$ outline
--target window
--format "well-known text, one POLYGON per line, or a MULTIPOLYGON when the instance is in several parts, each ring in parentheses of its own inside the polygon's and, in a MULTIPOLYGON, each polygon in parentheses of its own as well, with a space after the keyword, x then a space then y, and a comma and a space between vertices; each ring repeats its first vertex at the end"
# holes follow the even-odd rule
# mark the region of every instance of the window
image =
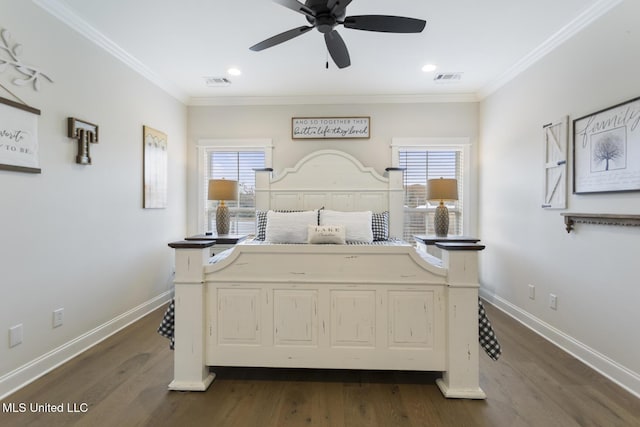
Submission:
POLYGON ((208 179, 223 179, 236 180, 238 184, 238 200, 225 202, 229 209, 231 216, 229 233, 234 234, 251 234, 255 232, 255 174, 254 169, 269 167, 270 163, 270 141, 262 146, 244 146, 236 147, 222 146, 222 143, 228 143, 231 141, 205 141, 208 145, 199 147, 201 176, 199 187, 199 225, 201 231, 216 231, 216 211, 219 201, 207 201, 208 179))
POLYGON ((467 197, 465 190, 468 186, 465 179, 467 145, 459 144, 433 145, 419 145, 411 144, 393 146, 394 164, 404 169, 404 223, 403 238, 409 242, 414 242, 413 234, 435 234, 433 223, 434 213, 439 202, 426 200, 426 185, 428 179, 447 178, 457 178, 459 200, 445 203, 449 212, 449 234, 460 235, 465 232, 464 202, 467 197))

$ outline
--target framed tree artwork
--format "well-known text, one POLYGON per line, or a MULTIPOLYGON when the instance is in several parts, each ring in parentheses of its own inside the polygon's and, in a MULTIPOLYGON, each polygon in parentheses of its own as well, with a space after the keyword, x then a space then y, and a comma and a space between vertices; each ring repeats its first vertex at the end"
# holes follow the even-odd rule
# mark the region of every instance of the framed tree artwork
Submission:
POLYGON ((574 169, 573 190, 575 194, 626 191, 640 191, 640 97, 639 97, 608 108, 574 120, 573 125, 574 169))
POLYGON ((167 135, 159 131, 147 126, 143 126, 143 154, 144 160, 143 165, 144 187, 143 208, 167 208, 167 135))

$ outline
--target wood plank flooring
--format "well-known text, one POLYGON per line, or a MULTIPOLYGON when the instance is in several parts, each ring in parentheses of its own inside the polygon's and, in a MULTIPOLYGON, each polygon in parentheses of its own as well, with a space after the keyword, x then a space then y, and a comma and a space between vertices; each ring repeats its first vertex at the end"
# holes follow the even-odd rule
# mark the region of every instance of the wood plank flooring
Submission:
POLYGON ((167 340, 155 333, 164 309, 156 311, 4 400, 3 409, 9 404, 26 404, 26 413, 14 413, 4 410, 0 414, 0 426, 234 426, 284 427, 290 426, 354 427, 391 426, 565 427, 580 426, 627 427, 640 426, 640 400, 522 326, 489 304, 484 304, 503 348, 503 355, 496 363, 481 353, 481 386, 489 397, 484 401, 444 399, 435 383, 435 373, 321 370, 216 368, 217 378, 207 392, 169 392, 166 387, 172 378, 173 363, 167 340), (57 413, 31 412, 29 405, 37 404, 68 405, 79 412, 57 413))

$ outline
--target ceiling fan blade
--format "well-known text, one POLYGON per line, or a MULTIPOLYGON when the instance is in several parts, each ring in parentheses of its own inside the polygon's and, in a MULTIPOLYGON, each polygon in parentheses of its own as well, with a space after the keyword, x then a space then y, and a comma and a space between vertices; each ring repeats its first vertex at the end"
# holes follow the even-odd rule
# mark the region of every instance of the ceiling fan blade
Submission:
POLYGON ((400 33, 420 33, 425 27, 426 21, 414 18, 380 15, 362 15, 358 16, 349 16, 344 19, 344 27, 352 29, 381 32, 400 33))
POLYGON ((345 11, 346 7, 350 4, 352 0, 328 0, 327 4, 327 8, 331 11, 331 14, 339 16, 339 15, 345 11))
POLYGON ((350 66, 350 59, 348 51, 346 45, 341 37, 337 31, 333 30, 329 32, 324 34, 325 42, 330 55, 337 66, 341 69, 350 66))
POLYGON ((305 33, 314 28, 313 26, 302 26, 284 32, 276 35, 254 45, 250 47, 250 50, 255 51, 260 51, 274 46, 294 38, 305 33))
POLYGON ((316 13, 304 4, 296 0, 272 0, 275 2, 285 7, 297 12, 305 15, 309 17, 314 18, 316 13))

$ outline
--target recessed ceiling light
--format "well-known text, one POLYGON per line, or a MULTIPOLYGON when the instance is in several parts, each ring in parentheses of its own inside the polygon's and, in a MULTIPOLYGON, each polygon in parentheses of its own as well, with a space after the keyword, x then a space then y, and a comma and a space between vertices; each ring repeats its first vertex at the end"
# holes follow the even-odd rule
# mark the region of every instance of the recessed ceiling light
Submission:
POLYGON ((431 72, 436 70, 437 68, 437 66, 433 64, 427 64, 423 66, 422 69, 423 72, 431 72))
POLYGON ((227 70, 227 72, 228 74, 234 76, 238 76, 242 74, 241 70, 235 67, 232 67, 227 70))

